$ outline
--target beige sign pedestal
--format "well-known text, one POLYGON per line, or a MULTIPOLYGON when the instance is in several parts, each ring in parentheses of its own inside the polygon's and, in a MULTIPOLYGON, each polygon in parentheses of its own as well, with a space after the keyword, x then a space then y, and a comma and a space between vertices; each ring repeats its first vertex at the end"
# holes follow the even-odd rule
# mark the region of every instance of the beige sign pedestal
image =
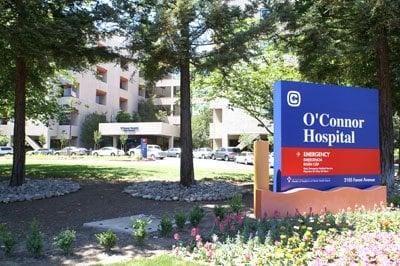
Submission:
POLYGON ((326 191, 304 188, 293 189, 285 192, 272 192, 269 187, 270 180, 269 173, 269 163, 268 159, 269 153, 269 146, 267 141, 256 141, 254 145, 254 169, 255 173, 254 188, 254 213, 257 218, 265 218, 293 216, 307 214, 319 214, 329 212, 336 213, 344 210, 360 208, 371 209, 387 205, 386 194, 386 186, 376 186, 366 189, 361 189, 349 187, 340 187, 326 191))

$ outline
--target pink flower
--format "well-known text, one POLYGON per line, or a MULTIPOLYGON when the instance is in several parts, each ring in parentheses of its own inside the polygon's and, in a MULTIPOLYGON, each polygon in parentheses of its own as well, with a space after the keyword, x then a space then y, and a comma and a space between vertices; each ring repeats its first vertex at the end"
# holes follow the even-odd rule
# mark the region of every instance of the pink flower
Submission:
POLYGON ((223 223, 221 223, 220 222, 219 227, 220 232, 223 232, 225 227, 223 223))
POLYGON ((200 235, 198 233, 198 236, 197 234, 195 238, 196 242, 200 242, 202 239, 200 235))
POLYGON ((195 236, 200 234, 200 230, 199 229, 194 227, 195 228, 192 228, 191 232, 191 236, 194 237, 195 237, 195 236))
POLYGON ((173 237, 174 237, 174 240, 179 241, 180 239, 180 235, 177 233, 175 233, 173 237))

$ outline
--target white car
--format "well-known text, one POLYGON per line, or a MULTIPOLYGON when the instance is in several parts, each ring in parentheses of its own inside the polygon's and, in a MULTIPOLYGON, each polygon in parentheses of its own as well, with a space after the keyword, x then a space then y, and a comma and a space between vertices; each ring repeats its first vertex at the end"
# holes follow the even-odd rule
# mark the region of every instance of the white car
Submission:
POLYGON ((104 147, 97 150, 93 150, 91 154, 95 156, 120 156, 125 155, 125 152, 122 150, 118 149, 114 147, 104 147))
POLYGON ((248 164, 253 164, 253 159, 254 157, 253 152, 241 152, 240 154, 235 157, 235 162, 238 163, 242 163, 247 165, 248 164))
POLYGON ((193 157, 196 158, 203 158, 201 159, 211 158, 212 154, 212 149, 210 148, 200 148, 193 151, 193 157))
POLYGON ((4 146, 0 146, 0 155, 4 155, 13 154, 13 148, 11 147, 4 146))
POLYGON ((274 153, 272 152, 270 153, 269 154, 269 167, 272 168, 274 167, 274 153))
MULTIPOLYGON (((163 159, 167 156, 166 152, 162 151, 159 145, 155 145, 149 144, 151 145, 147 145, 147 158, 158 159, 163 159)), ((141 149, 141 145, 138 145, 137 147, 129 149, 127 153, 131 156, 138 155, 142 156, 141 149)))

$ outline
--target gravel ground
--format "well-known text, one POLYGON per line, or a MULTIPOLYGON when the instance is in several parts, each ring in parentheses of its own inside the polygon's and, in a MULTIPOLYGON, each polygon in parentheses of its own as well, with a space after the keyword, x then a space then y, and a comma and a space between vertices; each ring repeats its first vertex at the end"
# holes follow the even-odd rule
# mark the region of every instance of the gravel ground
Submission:
MULTIPOLYGON (((32 201, 16 202, 6 204, 0 203, 0 223, 7 223, 18 236, 18 244, 14 256, 6 259, 0 252, 0 265, 58 265, 62 264, 73 265, 83 265, 119 261, 139 255, 146 256, 170 250, 173 243, 172 238, 150 238, 146 247, 140 248, 134 246, 131 237, 127 235, 119 235, 118 246, 112 255, 104 254, 97 244, 94 236, 95 230, 82 227, 83 223, 93 221, 141 214, 152 215, 160 217, 164 214, 171 215, 180 209, 187 212, 196 204, 201 204, 211 217, 212 209, 209 208, 216 202, 204 202, 198 203, 173 201, 164 202, 132 197, 128 194, 122 193, 123 189, 133 183, 125 182, 80 182, 81 190, 64 196, 32 201), (30 223, 35 217, 39 222, 47 242, 45 256, 39 260, 27 257, 25 249, 25 236, 30 223), (71 257, 65 257, 53 248, 51 244, 54 237, 61 229, 72 228, 77 231, 77 245, 75 249, 75 255, 71 257)), ((248 208, 252 208, 252 195, 246 194, 243 199, 248 208)))

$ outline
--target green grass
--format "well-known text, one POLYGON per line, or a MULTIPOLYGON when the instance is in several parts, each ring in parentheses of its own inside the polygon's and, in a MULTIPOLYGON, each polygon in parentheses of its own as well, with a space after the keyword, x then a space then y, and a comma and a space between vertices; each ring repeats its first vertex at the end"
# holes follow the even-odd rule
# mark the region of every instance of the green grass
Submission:
POLYGON ((168 255, 159 255, 161 256, 156 256, 148 258, 135 259, 133 260, 122 262, 110 264, 106 264, 104 265, 111 266, 203 266, 206 264, 201 264, 176 258, 168 255))
MULTIPOLYGON (((70 178, 88 180, 100 180, 109 181, 118 179, 127 180, 158 180, 179 181, 179 165, 162 163, 156 164, 153 162, 139 162, 127 159, 123 160, 121 158, 109 160, 106 157, 101 159, 88 157, 75 157, 70 158, 66 157, 46 156, 41 157, 27 157, 26 170, 27 177, 42 178, 70 178)), ((247 182, 252 180, 252 170, 245 170, 231 169, 229 163, 225 168, 195 167, 195 175, 197 180, 203 179, 224 180, 247 182)), ((11 158, 3 157, 0 160, 0 176, 5 178, 9 176, 11 172, 11 158)))

